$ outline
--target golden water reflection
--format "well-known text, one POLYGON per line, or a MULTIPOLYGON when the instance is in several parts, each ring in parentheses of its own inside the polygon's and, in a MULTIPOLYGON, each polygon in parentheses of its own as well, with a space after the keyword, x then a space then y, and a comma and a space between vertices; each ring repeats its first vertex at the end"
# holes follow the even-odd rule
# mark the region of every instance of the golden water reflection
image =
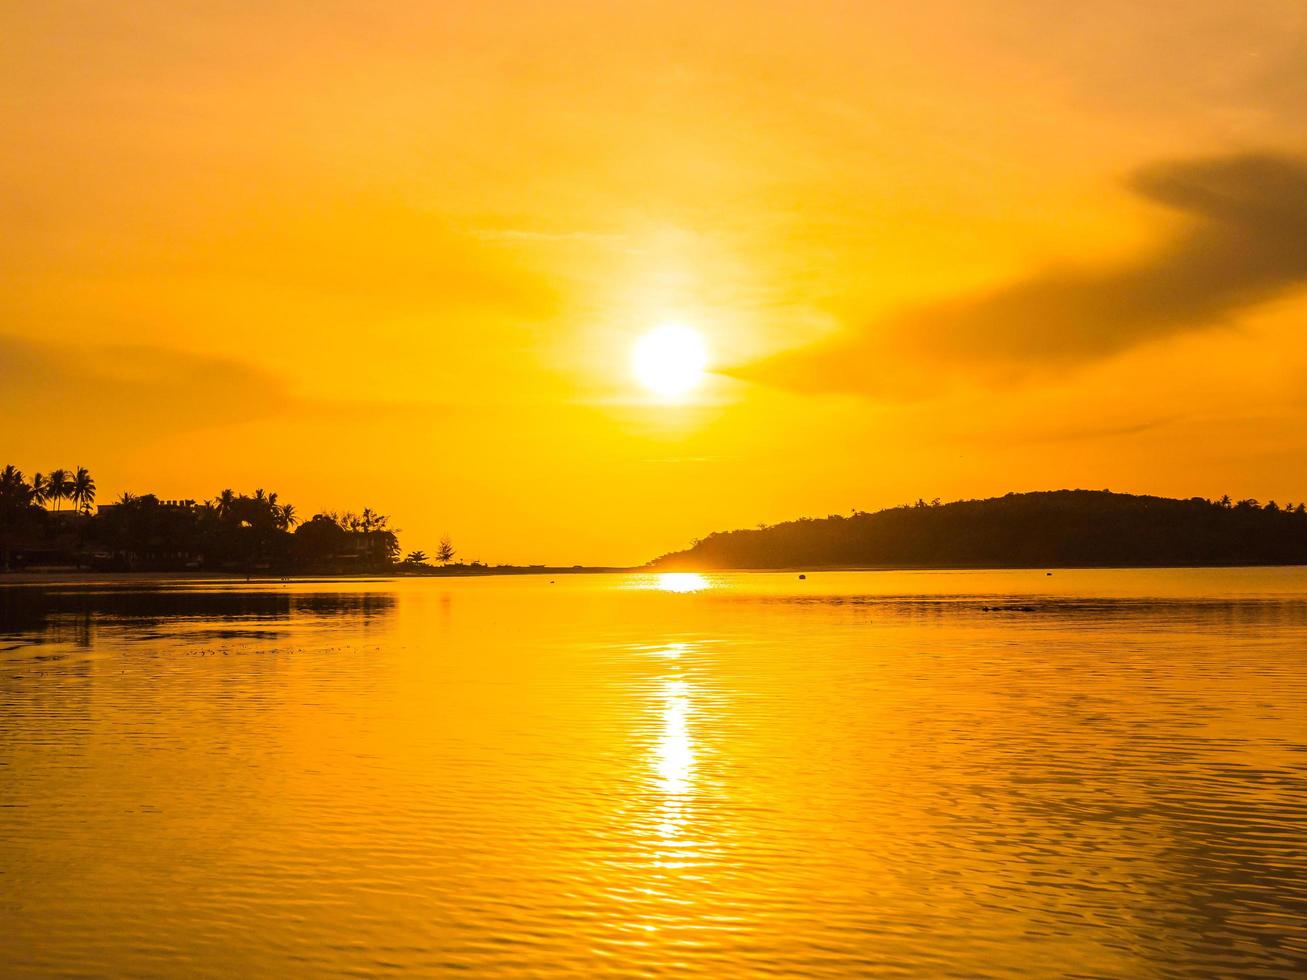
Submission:
POLYGON ((692 725, 696 712, 694 687, 686 680, 681 670, 680 660, 692 652, 692 644, 680 642, 668 644, 655 650, 657 656, 676 662, 671 672, 656 682, 652 708, 655 720, 655 735, 650 752, 649 767, 650 782, 654 792, 654 811, 651 815, 655 865, 664 868, 684 867, 697 845, 692 839, 696 781, 697 750, 692 725))
POLYGON ((661 591, 677 593, 688 593, 701 591, 712 587, 712 583, 704 576, 698 573, 690 572, 658 573, 653 587, 661 591))
POLYGON ((132 586, 78 593, 66 586, 0 591, 0 975, 321 975, 614 976, 1030 976, 1067 962, 1090 976, 1300 976, 1307 905, 1307 570, 823 573, 819 576, 704 573, 709 589, 685 596, 657 590, 659 575, 539 577, 132 586))
POLYGON ((670 679, 662 684, 662 732, 655 749, 655 768, 658 778, 658 788, 662 793, 682 797, 692 789, 695 755, 688 724, 690 705, 686 681, 670 679))

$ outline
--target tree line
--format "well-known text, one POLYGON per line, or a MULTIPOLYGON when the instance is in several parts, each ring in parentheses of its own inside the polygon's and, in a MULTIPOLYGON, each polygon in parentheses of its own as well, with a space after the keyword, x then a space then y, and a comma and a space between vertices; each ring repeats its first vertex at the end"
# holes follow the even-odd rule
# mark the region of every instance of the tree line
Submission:
MULTIPOLYGON (((97 484, 85 466, 34 474, 30 480, 14 465, 0 469, 0 569, 66 565, 111 570, 171 570, 194 569, 278 573, 380 572, 400 568, 414 571, 430 568, 425 552, 413 551, 401 562, 398 534, 388 516, 368 507, 355 511, 317 513, 304 522, 294 505, 261 488, 247 494, 226 488, 207 501, 167 500, 152 494, 124 493, 113 502, 95 507, 97 484)), ((436 560, 447 565, 456 553, 447 535, 436 552, 436 560)))

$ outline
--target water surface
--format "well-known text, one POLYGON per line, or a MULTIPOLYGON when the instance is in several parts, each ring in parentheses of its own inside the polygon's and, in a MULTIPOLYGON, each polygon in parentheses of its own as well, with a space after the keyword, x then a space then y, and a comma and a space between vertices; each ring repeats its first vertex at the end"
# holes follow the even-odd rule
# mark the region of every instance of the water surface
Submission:
POLYGON ((388 974, 542 975, 1291 976, 1307 966, 1307 570, 848 573, 590 576, 264 583, 128 582, 0 587, 0 971, 9 976, 388 974))

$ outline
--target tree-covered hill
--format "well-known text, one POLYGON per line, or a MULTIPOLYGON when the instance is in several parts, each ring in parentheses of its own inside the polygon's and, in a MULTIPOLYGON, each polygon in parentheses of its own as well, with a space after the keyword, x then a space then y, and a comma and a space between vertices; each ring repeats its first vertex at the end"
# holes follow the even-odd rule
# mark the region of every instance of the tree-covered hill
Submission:
POLYGON ((926 502, 869 513, 801 519, 771 526, 710 534, 686 550, 662 556, 650 564, 658 568, 991 567, 1158 566, 1290 564, 1307 563, 1307 507, 1196 498, 1184 500, 1087 490, 1013 493, 1003 497, 943 504, 926 502))

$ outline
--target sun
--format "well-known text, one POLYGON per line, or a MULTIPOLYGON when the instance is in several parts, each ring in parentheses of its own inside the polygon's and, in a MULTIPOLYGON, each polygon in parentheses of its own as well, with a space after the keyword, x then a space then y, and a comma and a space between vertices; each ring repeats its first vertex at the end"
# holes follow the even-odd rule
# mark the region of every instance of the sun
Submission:
POLYGON ((697 331, 681 323, 666 323, 651 330, 639 338, 632 350, 632 366, 635 377, 649 391, 664 398, 678 398, 684 396, 702 381, 707 363, 707 352, 701 336, 697 331))

